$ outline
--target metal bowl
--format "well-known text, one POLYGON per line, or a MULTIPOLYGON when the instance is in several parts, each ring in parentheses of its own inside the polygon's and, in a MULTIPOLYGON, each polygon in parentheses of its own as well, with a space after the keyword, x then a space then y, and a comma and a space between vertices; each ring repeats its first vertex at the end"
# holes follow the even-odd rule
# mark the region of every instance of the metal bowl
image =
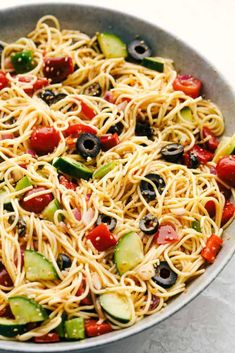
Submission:
MULTIPOLYGON (((235 96, 232 89, 225 80, 222 73, 218 72, 205 58, 175 36, 163 30, 156 25, 150 24, 139 19, 126 14, 98 7, 66 3, 54 4, 40 4, 9 8, 0 12, 1 34, 1 39, 7 41, 13 41, 20 37, 24 36, 34 28, 37 21, 43 15, 52 14, 59 18, 62 28, 77 29, 91 35, 98 31, 110 31, 115 33, 128 43, 138 34, 144 39, 159 56, 172 58, 175 62, 177 70, 192 74, 200 78, 204 84, 204 94, 217 104, 221 109, 225 118, 227 132, 230 136, 235 126, 235 96)), ((165 309, 160 312, 145 318, 133 326, 128 328, 101 336, 80 341, 55 343, 50 345, 27 342, 1 341, 0 348, 2 352, 77 352, 94 349, 96 353, 99 348, 103 349, 107 345, 141 332, 163 321, 179 310, 192 300, 210 284, 229 261, 235 250, 235 237, 229 237, 229 233, 235 232, 235 221, 227 230, 224 236, 225 241, 222 249, 213 265, 208 267, 205 273, 190 284, 186 292, 173 299, 165 309)))

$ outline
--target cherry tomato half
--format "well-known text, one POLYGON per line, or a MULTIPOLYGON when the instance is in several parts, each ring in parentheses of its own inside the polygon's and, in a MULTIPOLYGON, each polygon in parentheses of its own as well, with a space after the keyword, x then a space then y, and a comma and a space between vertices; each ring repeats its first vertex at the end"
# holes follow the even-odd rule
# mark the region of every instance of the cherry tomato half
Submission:
POLYGON ((235 212, 235 207, 233 203, 229 201, 226 201, 224 207, 222 215, 221 223, 222 227, 224 225, 234 216, 235 212))
POLYGON ((34 342, 37 343, 50 343, 59 342, 60 340, 60 339, 59 335, 55 332, 51 332, 49 333, 48 333, 42 336, 36 337, 34 337, 34 342))
POLYGON ((216 173, 219 178, 229 186, 231 187, 235 187, 235 155, 229 155, 231 156, 226 156, 220 159, 216 167, 216 173))
POLYGON ((8 80, 5 73, 2 71, 0 71, 0 90, 6 87, 7 87, 9 81, 8 80))
POLYGON ((53 200, 53 194, 51 193, 44 194, 39 196, 36 196, 26 201, 25 199, 29 196, 35 193, 39 193, 39 192, 47 190, 45 187, 42 187, 38 186, 40 187, 35 187, 27 192, 28 193, 25 193, 21 201, 21 205, 26 211, 31 212, 38 213, 42 212, 45 207, 53 200))
POLYGON ((173 89, 176 91, 181 91, 185 93, 187 95, 193 98, 197 98, 200 94, 200 93, 202 86, 202 82, 198 79, 190 75, 178 75, 173 83, 173 89))
POLYGON ((97 320, 93 319, 88 319, 90 320, 85 320, 85 328, 86 336, 88 337, 92 337, 99 336, 106 333, 113 331, 113 330, 110 324, 106 322, 100 323, 97 320))
POLYGON ((58 146, 60 140, 60 136, 58 131, 57 131, 52 127, 48 127, 44 126, 46 127, 41 127, 34 130, 30 138, 30 148, 36 152, 38 154, 46 154, 52 152, 53 152, 54 148, 58 146))

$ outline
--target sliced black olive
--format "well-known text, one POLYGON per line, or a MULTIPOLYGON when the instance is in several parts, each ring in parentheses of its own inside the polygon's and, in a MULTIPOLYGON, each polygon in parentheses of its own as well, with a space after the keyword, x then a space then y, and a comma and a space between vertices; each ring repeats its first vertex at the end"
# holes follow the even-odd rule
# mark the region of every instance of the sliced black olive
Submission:
MULTIPOLYGON (((156 194, 152 185, 148 182, 144 180, 142 180, 140 184, 140 189, 143 196, 150 201, 155 199, 156 198, 156 194)), ((156 174, 149 174, 144 177, 150 180, 155 184, 157 189, 160 195, 162 193, 166 185, 164 180, 160 175, 156 174)))
POLYGON ((166 261, 163 261, 158 264, 160 265, 155 267, 155 274, 153 278, 152 276, 152 280, 159 285, 164 288, 169 288, 175 284, 178 276, 177 275, 170 267, 166 261))
POLYGON ((40 98, 46 103, 49 105, 51 105, 52 104, 55 97, 55 94, 50 90, 46 90, 44 91, 40 94, 40 98))
POLYGON ((60 94, 56 94, 51 104, 54 104, 63 99, 68 95, 64 93, 58 93, 60 94))
POLYGON ((76 149, 79 154, 83 157, 85 158, 90 157, 96 157, 100 151, 101 147, 100 139, 95 135, 88 133, 84 133, 79 136, 76 143, 76 149))
POLYGON ((87 95, 96 97, 100 97, 102 93, 102 90, 100 85, 98 84, 100 83, 94 83, 90 85, 85 89, 84 94, 87 95))
POLYGON ((189 168, 191 169, 195 169, 199 167, 200 163, 200 162, 197 157, 193 152, 190 152, 189 155, 189 168))
POLYGON ((182 145, 181 144, 173 143, 167 145, 161 149, 161 153, 164 160, 174 163, 174 162, 178 162, 182 156, 184 152, 184 149, 182 145))
POLYGON ((144 122, 137 122, 136 124, 135 131, 135 135, 140 136, 147 136, 149 138, 153 137, 152 136, 152 131, 151 127, 148 123, 144 122))
POLYGON ((147 57, 151 56, 151 51, 147 44, 142 40, 133 40, 128 46, 128 50, 129 56, 133 59, 137 61, 140 61, 147 57))
POLYGON ((108 129, 107 133, 111 133, 112 134, 117 133, 119 135, 122 133, 123 129, 123 124, 120 122, 118 122, 118 123, 112 126, 108 129))
POLYGON ((71 267, 72 262, 71 261, 70 257, 65 254, 61 253, 58 255, 57 262, 58 266, 61 271, 66 269, 67 268, 71 267))
POLYGON ((103 214, 99 214, 98 218, 97 219, 96 224, 98 225, 102 223, 105 223, 110 231, 114 230, 115 226, 116 228, 117 221, 116 219, 107 215, 103 214))
POLYGON ((158 229, 159 225, 158 219, 154 216, 152 214, 148 214, 140 220, 139 227, 142 232, 148 235, 152 235, 156 233, 158 229))

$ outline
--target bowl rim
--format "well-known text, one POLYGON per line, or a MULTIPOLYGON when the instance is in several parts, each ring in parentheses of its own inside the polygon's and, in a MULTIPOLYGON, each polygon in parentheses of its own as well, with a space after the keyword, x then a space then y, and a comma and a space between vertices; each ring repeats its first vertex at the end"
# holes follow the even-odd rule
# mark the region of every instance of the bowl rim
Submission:
MULTIPOLYGON (((30 352, 37 353, 41 352, 45 349, 46 352, 60 352, 67 351, 71 352, 80 351, 82 352, 91 350, 95 348, 106 347, 112 343, 116 343, 154 327, 176 313, 181 309, 187 305, 208 287, 215 279, 218 275, 230 261, 235 251, 235 242, 234 242, 224 258, 220 258, 220 264, 212 270, 209 277, 203 281, 194 289, 192 293, 188 294, 184 292, 179 295, 182 299, 177 305, 174 305, 173 308, 167 311, 163 310, 160 317, 158 317, 160 312, 149 316, 150 320, 146 322, 142 318, 140 326, 135 325, 116 331, 114 339, 112 336, 112 332, 98 337, 100 339, 94 340, 90 338, 83 341, 62 342, 50 344, 37 344, 30 342, 25 342, 5 340, 0 340, 0 351, 4 352, 30 352)), ((168 34, 182 44, 188 50, 195 53, 205 64, 210 66, 212 70, 219 72, 219 76, 222 80, 224 85, 235 98, 235 91, 222 72, 217 70, 217 66, 209 61, 202 53, 175 34, 171 30, 161 26, 150 20, 146 20, 132 14, 102 6, 82 3, 69 0, 68 2, 65 0, 58 3, 49 1, 47 2, 41 2, 37 0, 26 4, 14 5, 7 5, 2 9, 0 9, 0 15, 15 9, 16 10, 21 10, 29 8, 46 7, 47 6, 54 7, 73 6, 83 8, 88 8, 94 11, 97 9, 107 12, 114 13, 119 16, 125 16, 136 21, 152 26, 159 30, 168 34)), ((226 232, 224 232, 224 239, 226 236, 226 232)))

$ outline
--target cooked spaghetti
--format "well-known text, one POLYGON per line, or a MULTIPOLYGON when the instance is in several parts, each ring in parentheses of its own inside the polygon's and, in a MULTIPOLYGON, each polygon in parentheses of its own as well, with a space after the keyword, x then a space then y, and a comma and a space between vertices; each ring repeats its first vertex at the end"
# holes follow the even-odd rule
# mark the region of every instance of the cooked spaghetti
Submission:
POLYGON ((151 58, 158 66, 154 68, 106 52, 97 34, 92 38, 76 30, 61 30, 58 20, 52 16, 45 16, 39 20, 34 31, 13 43, 2 43, 1 74, 4 78, 0 93, 0 224, 1 246, 0 295, 0 332, 4 340, 6 336, 22 341, 33 339, 37 342, 49 342, 64 339, 80 339, 131 326, 146 316, 161 311, 167 304, 167 300, 186 290, 187 282, 205 272, 205 262, 213 262, 214 258, 207 257, 209 239, 215 235, 219 241, 225 225, 232 221, 234 208, 229 219, 224 220, 224 210, 229 189, 229 182, 220 177, 220 185, 215 172, 218 144, 216 137, 222 134, 224 129, 223 117, 218 107, 209 100, 176 88, 177 75, 172 60, 158 57, 151 58), (32 314, 32 320, 19 310, 21 305, 32 314), (215 148, 209 145, 212 139, 217 142, 215 148), (84 331, 78 334, 77 325, 84 331), (40 312, 41 320, 33 311, 40 312), (171 150, 168 144, 174 144, 171 150))

